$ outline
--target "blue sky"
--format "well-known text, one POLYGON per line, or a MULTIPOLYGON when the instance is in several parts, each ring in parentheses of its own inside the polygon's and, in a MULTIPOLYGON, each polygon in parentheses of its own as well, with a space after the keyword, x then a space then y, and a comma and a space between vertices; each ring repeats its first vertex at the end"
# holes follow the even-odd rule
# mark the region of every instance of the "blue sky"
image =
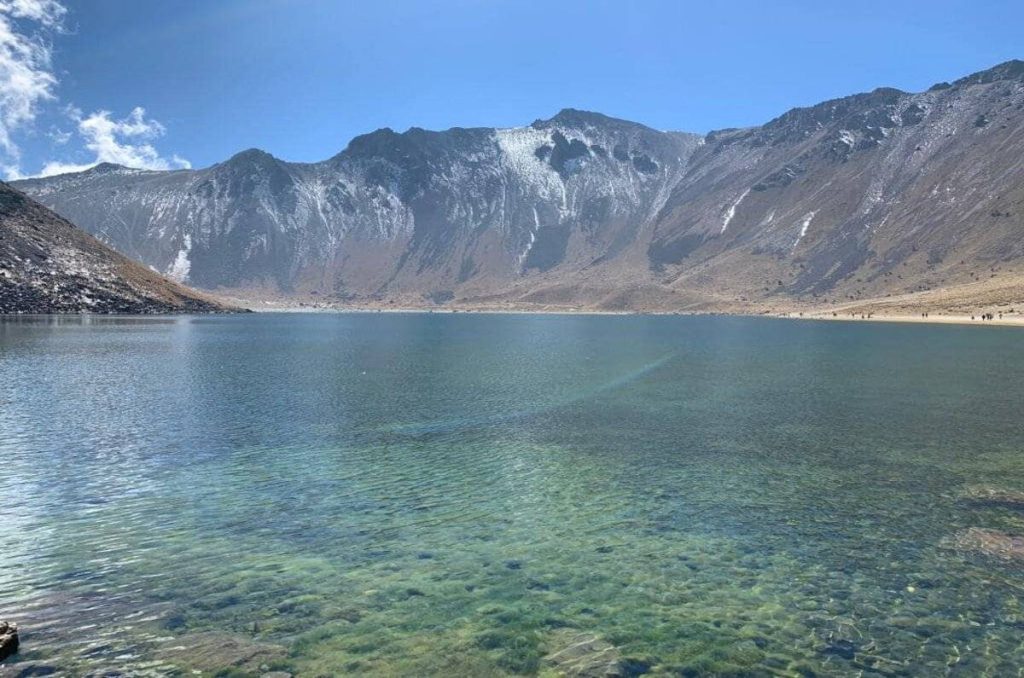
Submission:
POLYGON ((762 123, 788 109, 884 85, 915 91, 1024 55, 1024 3, 1017 1, 843 2, 714 2, 470 0, 351 2, 321 0, 58 0, 0 0, 0 19, 6 4, 6 22, 48 49, 48 63, 36 66, 52 75, 48 96, 34 101, 31 119, 5 123, 16 152, 3 165, 24 174, 91 164, 98 158, 125 158, 156 166, 206 166, 252 146, 289 160, 314 161, 343 150, 351 137, 382 127, 520 126, 568 107, 594 110, 664 129, 697 131, 762 123), (49 5, 63 29, 15 7, 18 3, 49 5))

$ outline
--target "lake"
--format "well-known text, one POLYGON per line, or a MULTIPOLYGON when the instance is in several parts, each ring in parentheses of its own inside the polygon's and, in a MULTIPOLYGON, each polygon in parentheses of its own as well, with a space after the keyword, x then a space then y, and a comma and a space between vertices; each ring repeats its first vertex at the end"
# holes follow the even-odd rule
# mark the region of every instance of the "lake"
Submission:
POLYGON ((1024 535, 1024 514, 1016 504, 971 500, 978 487, 1024 491, 1024 333, 1017 329, 718 317, 355 313, 156 318, 13 318, 0 321, 0 616, 22 626, 22 650, 0 675, 40 675, 51 667, 67 675, 285 675, 489 675, 586 672, 609 662, 622 674, 719 675, 1015 675, 1024 663, 1024 570, 1019 562, 959 548, 957 536, 973 526, 1024 535))

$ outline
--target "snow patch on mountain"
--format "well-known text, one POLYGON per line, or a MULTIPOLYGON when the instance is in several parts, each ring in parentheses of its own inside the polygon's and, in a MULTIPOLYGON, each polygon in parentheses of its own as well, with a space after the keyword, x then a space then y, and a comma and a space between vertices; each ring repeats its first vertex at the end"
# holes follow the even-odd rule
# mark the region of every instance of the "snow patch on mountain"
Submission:
POLYGON ((806 214, 805 214, 800 224, 800 231, 793 245, 793 249, 795 250, 797 246, 806 235, 809 227, 816 214, 816 211, 812 211, 806 214))
POLYGON ((723 219, 720 233, 724 234, 735 215, 737 209, 740 204, 747 196, 750 192, 751 188, 747 188, 728 208, 725 213, 723 219))
POLYGON ((189 258, 192 246, 191 234, 184 234, 182 247, 166 273, 169 278, 178 282, 186 282, 191 268, 191 263, 189 258))
POLYGON ((536 155, 536 151, 550 141, 550 131, 528 127, 496 129, 494 133, 495 140, 501 151, 501 158, 506 167, 512 170, 517 178, 533 188, 543 197, 561 196, 564 202, 564 186, 558 173, 536 155))

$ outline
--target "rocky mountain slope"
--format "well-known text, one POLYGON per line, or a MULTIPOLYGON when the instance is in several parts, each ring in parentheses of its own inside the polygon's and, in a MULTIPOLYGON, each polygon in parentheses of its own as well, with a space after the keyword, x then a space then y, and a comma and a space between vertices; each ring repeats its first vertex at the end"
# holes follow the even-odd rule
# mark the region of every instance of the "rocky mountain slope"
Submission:
POLYGON ((0 183, 0 313, 130 313, 207 312, 227 310, 221 303, 164 278, 119 254, 20 192, 0 183))
POLYGON ((597 114, 570 110, 523 128, 393 132, 387 128, 355 139, 338 156, 313 164, 288 163, 253 149, 207 169, 158 172, 103 165, 81 173, 17 182, 19 187, 116 248, 177 279, 208 289, 233 288, 352 302, 526 304, 612 308, 728 309, 850 302, 1016 278, 1024 268, 1024 62, 1013 61, 918 94, 885 88, 791 111, 760 127, 698 135, 660 131, 597 114))

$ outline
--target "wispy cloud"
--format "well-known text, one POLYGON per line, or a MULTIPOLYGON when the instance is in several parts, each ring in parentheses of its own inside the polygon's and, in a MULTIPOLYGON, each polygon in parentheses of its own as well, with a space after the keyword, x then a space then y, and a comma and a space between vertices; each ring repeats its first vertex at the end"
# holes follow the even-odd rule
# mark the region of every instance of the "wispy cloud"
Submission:
POLYGON ((2 159, 0 166, 7 176, 19 175, 20 149, 12 137, 13 132, 34 122, 40 102, 55 99, 54 91, 57 81, 51 70, 51 50, 49 35, 59 30, 66 9, 54 0, 0 0, 0 152, 2 159))
POLYGON ((192 167, 188 160, 175 155, 168 159, 162 156, 150 142, 164 134, 166 130, 160 122, 146 117, 145 109, 136 106, 124 119, 113 119, 109 111, 100 110, 86 116, 76 109, 70 109, 69 114, 77 123, 77 130, 86 148, 94 154, 93 160, 87 163, 69 163, 54 161, 45 164, 38 176, 44 176, 81 171, 105 162, 136 168, 161 170, 192 167))
POLYGON ((67 143, 73 137, 72 132, 60 129, 54 126, 47 133, 47 137, 56 145, 62 145, 67 143))
POLYGON ((36 21, 49 28, 58 28, 67 10, 56 0, 0 0, 0 11, 16 18, 24 18, 36 21))
MULTIPOLYGON (((20 148, 14 138, 15 133, 31 130, 43 103, 55 101, 58 82, 52 67, 52 38, 62 32, 67 9, 57 0, 0 0, 0 170, 7 179, 22 178, 20 148)), ((135 107, 126 118, 116 119, 110 111, 100 110, 87 116, 72 105, 65 109, 76 125, 77 141, 93 156, 88 162, 52 161, 45 163, 38 176, 85 170, 105 161, 137 168, 156 169, 186 168, 191 166, 187 160, 176 155, 166 158, 151 143, 167 131, 161 123, 148 117, 142 107, 135 107)), ((71 146, 72 133, 56 129, 47 135, 56 146, 71 146)))

